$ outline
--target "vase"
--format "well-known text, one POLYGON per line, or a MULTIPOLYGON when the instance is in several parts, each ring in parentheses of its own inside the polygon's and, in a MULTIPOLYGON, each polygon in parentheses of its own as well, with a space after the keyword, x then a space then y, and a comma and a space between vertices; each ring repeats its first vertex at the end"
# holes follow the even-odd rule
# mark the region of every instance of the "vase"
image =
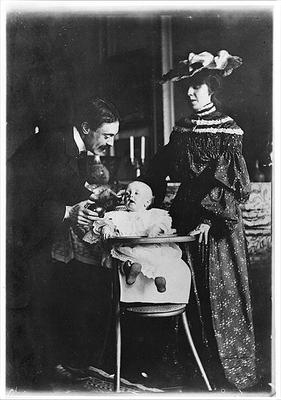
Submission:
POLYGON ((256 160, 255 165, 255 167, 252 174, 252 180, 255 182, 263 182, 265 181, 265 177, 264 173, 260 170, 259 166, 259 162, 260 161, 256 160))
POLYGON ((110 175, 108 169, 102 163, 99 155, 95 155, 92 157, 91 155, 88 159, 88 165, 87 182, 90 184, 99 184, 103 185, 108 183, 109 181, 110 175))

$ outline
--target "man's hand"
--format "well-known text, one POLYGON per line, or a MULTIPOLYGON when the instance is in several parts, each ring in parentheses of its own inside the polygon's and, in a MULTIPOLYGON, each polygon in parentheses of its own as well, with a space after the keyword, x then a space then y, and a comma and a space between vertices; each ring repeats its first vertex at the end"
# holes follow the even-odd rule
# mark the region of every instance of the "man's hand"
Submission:
POLYGON ((188 233, 190 234, 188 235, 195 236, 199 235, 199 243, 201 243, 204 235, 204 241, 206 245, 208 242, 208 235, 210 227, 210 225, 202 223, 195 228, 195 229, 188 233))
POLYGON ((70 224, 75 227, 75 226, 79 226, 84 227, 92 225, 93 222, 100 219, 95 211, 89 210, 86 206, 93 203, 94 202, 87 200, 86 200, 76 204, 69 209, 69 216, 70 224))

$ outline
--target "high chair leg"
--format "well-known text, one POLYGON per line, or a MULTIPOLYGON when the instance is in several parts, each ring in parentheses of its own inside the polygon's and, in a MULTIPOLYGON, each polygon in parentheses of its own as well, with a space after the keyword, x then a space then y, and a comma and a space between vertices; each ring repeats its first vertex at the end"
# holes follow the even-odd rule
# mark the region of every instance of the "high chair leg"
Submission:
POLYGON ((121 332, 120 315, 120 311, 119 309, 116 313, 115 328, 115 338, 116 342, 115 345, 116 350, 115 361, 115 366, 114 385, 114 391, 116 392, 120 392, 120 380, 121 360, 121 332))
POLYGON ((118 260, 110 258, 112 262, 113 278, 113 288, 112 286, 113 292, 113 314, 115 318, 115 362, 114 387, 114 392, 120 392, 120 382, 121 360, 121 332, 120 309, 120 301, 119 303, 120 295, 119 277, 118 272, 118 260))
POLYGON ((208 391, 212 391, 212 388, 210 384, 202 364, 194 344, 190 331, 187 319, 186 312, 185 312, 181 314, 182 316, 183 325, 185 330, 186 335, 193 354, 202 376, 208 389, 208 391))

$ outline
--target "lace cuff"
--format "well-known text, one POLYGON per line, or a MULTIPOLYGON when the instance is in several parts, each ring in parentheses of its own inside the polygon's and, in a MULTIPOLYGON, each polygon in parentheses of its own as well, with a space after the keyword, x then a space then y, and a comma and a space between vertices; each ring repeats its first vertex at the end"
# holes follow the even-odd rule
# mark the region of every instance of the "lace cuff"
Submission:
POLYGON ((91 244, 97 242, 101 240, 101 236, 103 232, 103 229, 108 229, 111 233, 112 231, 112 236, 114 236, 114 234, 118 235, 118 231, 112 220, 108 218, 102 218, 104 219, 94 221, 92 227, 89 232, 87 232, 83 238, 83 240, 91 244))

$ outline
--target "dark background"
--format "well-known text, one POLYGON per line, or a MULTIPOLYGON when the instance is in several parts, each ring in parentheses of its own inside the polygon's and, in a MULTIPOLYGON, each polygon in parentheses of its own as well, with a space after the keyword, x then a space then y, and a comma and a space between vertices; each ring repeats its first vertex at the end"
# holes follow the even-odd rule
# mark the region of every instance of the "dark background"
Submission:
MULTIPOLYGON (((7 156, 9 157, 24 140, 33 133, 36 126, 41 127, 45 124, 56 126, 71 122, 75 103, 90 95, 106 97, 116 103, 121 115, 121 129, 116 146, 117 157, 128 157, 129 147, 128 137, 132 134, 137 137, 147 135, 147 159, 151 158, 163 140, 162 89, 156 82, 161 75, 161 13, 115 14, 108 15, 96 14, 56 14, 49 11, 44 13, 16 12, 8 14, 7 21, 7 156)), ((190 51, 197 53, 204 51, 215 53, 221 49, 227 49, 231 54, 243 57, 243 65, 225 80, 222 98, 226 112, 232 116, 245 132, 244 141, 244 153, 252 176, 256 159, 262 164, 268 162, 272 139, 272 13, 270 9, 262 10, 246 9, 242 12, 237 9, 218 9, 213 10, 196 10, 171 13, 173 57, 174 63, 186 57, 190 51)), ((174 86, 176 119, 189 113, 183 85, 177 82, 174 86)))

